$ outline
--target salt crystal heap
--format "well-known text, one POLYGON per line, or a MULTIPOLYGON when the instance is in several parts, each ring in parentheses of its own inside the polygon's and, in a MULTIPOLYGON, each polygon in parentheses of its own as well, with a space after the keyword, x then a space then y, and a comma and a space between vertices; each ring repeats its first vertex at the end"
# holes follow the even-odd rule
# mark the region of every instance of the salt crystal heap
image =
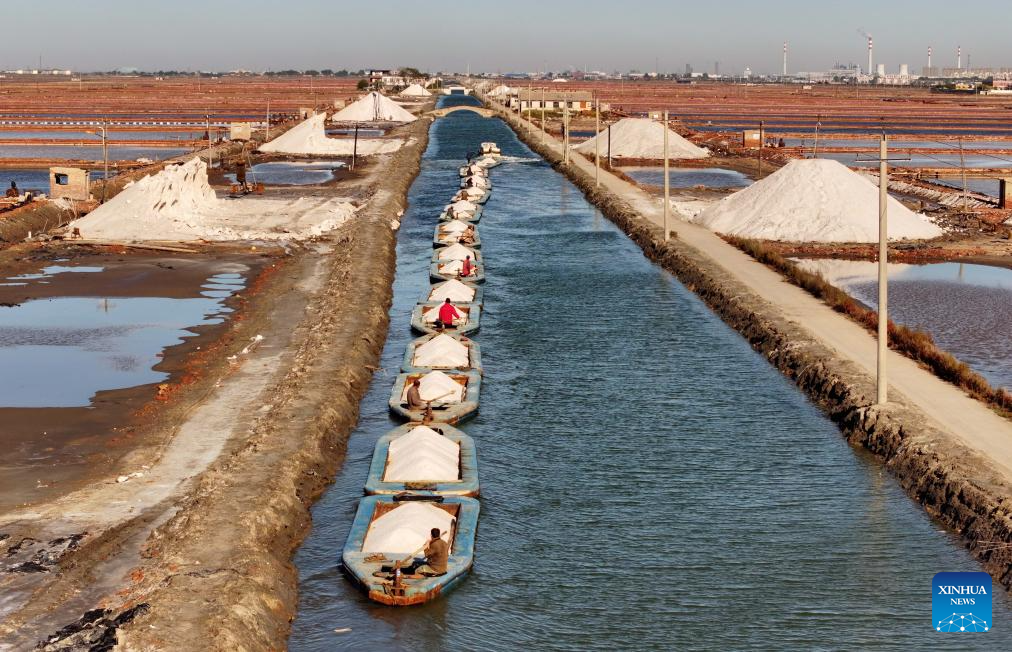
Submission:
POLYGON ((429 295, 429 301, 442 303, 448 298, 453 302, 461 302, 465 303, 473 301, 476 293, 475 289, 456 279, 452 279, 434 286, 429 295))
MULTIPOLYGON (((439 404, 461 403, 463 399, 465 388, 448 375, 438 370, 434 370, 427 373, 420 378, 420 396, 423 401, 432 401, 439 404)), ((409 385, 407 382, 402 397, 402 402, 407 402, 407 390, 409 385)))
POLYGON ((354 102, 332 116, 332 122, 400 122, 405 123, 411 122, 418 119, 395 102, 377 92, 373 91, 354 102))
MULTIPOLYGON (((645 118, 625 118, 610 126, 610 154, 612 158, 649 159, 664 160, 664 136, 665 126, 660 122, 645 118)), ((705 158, 710 155, 707 150, 697 146, 668 128, 668 160, 705 158)), ((600 139, 600 154, 605 155, 609 150, 609 134, 606 129, 594 137, 576 146, 574 150, 586 154, 595 154, 595 140, 600 139)))
MULTIPOLYGON (((851 170, 841 163, 830 159, 810 159, 792 161, 768 177, 719 201, 699 214, 694 221, 720 233, 758 239, 798 242, 878 242, 879 188, 866 177, 851 170)), ((890 196, 887 201, 888 213, 888 234, 890 239, 926 239, 941 236, 944 232, 921 215, 915 213, 890 196)))
POLYGON ((330 138, 326 136, 324 125, 326 114, 316 114, 269 142, 259 147, 260 152, 314 155, 349 156, 356 154, 360 156, 395 152, 405 144, 402 139, 359 138, 356 143, 354 138, 330 138))
POLYGON ((470 224, 461 220, 451 220, 441 224, 440 228, 441 232, 451 234, 459 235, 471 228, 470 224))
POLYGON ((426 426, 417 426, 406 434, 391 441, 388 448, 386 468, 383 479, 387 482, 454 482, 460 480, 460 448, 458 444, 426 426))
POLYGON ((444 368, 448 369, 468 367, 470 358, 468 347, 458 340, 445 334, 439 334, 420 345, 416 346, 412 360, 412 364, 417 367, 444 368))
POLYGON ((478 206, 474 203, 466 200, 460 200, 446 206, 443 208, 449 215, 473 215, 478 210, 478 206))
POLYGON ((428 97, 433 94, 418 84, 412 84, 399 93, 400 96, 405 97, 428 97))
POLYGON ((450 513, 431 504, 423 502, 407 502, 382 515, 371 523, 363 544, 362 553, 389 553, 399 555, 406 555, 420 550, 431 539, 431 529, 436 528, 445 533, 442 538, 448 543, 452 541, 451 530, 454 519, 450 513))
POLYGON ((462 261, 468 258, 475 260, 475 251, 458 243, 456 243, 438 250, 437 256, 439 261, 462 261))
POLYGON ((479 198, 484 195, 486 191, 483 189, 475 187, 469 187, 460 190, 453 196, 453 201, 470 200, 474 200, 475 198, 479 198))

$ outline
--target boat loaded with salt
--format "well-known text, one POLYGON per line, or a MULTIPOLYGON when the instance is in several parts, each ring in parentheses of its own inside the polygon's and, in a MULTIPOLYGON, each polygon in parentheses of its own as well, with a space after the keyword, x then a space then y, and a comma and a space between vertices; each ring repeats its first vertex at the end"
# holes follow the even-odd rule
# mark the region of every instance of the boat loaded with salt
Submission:
POLYGON ((405 606, 425 603, 448 591, 460 583, 473 566, 475 537, 479 512, 479 502, 473 498, 450 496, 392 496, 375 495, 362 498, 342 554, 343 566, 349 576, 366 591, 369 598, 384 605, 405 606), (446 573, 436 576, 428 576, 406 572, 422 561, 423 552, 430 539, 430 531, 436 527, 440 532, 442 539, 450 545, 446 573))
POLYGON ((378 440, 361 501, 341 558, 345 572, 373 601, 392 606, 418 605, 436 598, 460 583, 473 566, 475 540, 480 503, 472 497, 479 494, 475 441, 451 425, 471 417, 478 411, 481 380, 481 358, 479 345, 463 335, 478 331, 483 295, 484 266, 475 224, 480 219, 483 203, 491 193, 486 168, 499 164, 495 143, 481 143, 484 156, 460 169, 462 190, 454 195, 435 228, 430 278, 433 283, 412 311, 411 328, 426 335, 411 342, 406 350, 402 370, 394 383, 389 404, 391 411, 409 421, 378 440), (434 528, 450 547, 446 572, 437 574, 424 562, 434 528), (448 299, 460 315, 451 327, 435 327, 440 308, 448 299), (425 409, 408 409, 407 389, 416 381, 425 409), (469 257, 477 271, 464 282, 458 279, 461 265, 469 257))
POLYGON ((474 442, 468 435, 450 425, 441 423, 422 424, 410 422, 381 437, 377 442, 368 477, 364 488, 365 494, 412 494, 474 497, 479 494, 476 452, 474 442))

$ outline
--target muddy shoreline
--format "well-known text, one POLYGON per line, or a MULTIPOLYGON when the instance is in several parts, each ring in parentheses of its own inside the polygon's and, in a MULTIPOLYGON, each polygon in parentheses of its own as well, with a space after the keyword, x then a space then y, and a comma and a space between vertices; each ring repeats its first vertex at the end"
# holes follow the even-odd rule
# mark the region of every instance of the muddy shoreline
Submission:
POLYGON ((518 128, 515 116, 498 111, 519 138, 577 185, 587 198, 641 247, 647 257, 671 272, 803 391, 838 424, 850 443, 874 453, 892 472, 906 492, 959 537, 997 583, 1012 591, 1012 491, 986 459, 933 427, 923 413, 899 399, 882 409, 874 406, 875 380, 851 363, 837 358, 830 349, 784 317, 776 308, 724 273, 717 264, 675 238, 665 244, 660 230, 638 215, 629 205, 594 183, 593 177, 572 166, 562 165, 561 156, 518 128))

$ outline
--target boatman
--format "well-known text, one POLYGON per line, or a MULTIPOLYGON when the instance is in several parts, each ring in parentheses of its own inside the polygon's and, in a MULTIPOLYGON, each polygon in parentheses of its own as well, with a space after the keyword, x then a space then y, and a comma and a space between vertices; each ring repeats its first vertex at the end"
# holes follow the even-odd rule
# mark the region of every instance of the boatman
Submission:
POLYGON ((450 298, 446 298, 444 303, 440 306, 436 322, 436 327, 441 329, 446 328, 452 328, 454 325, 454 320, 461 318, 460 314, 452 304, 450 298))
POLYGON ((441 533, 439 528, 431 528, 431 538, 424 550, 426 559, 426 563, 416 568, 414 573, 427 576, 437 576, 445 574, 447 571, 449 551, 449 546, 441 537, 441 533))
POLYGON ((18 187, 17 189, 16 181, 12 180, 10 188, 6 192, 6 198, 15 198, 19 197, 20 193, 18 187))
POLYGON ((416 378, 413 381, 407 392, 407 402, 409 410, 424 410, 428 407, 426 402, 422 400, 420 393, 420 379, 416 378))
POLYGON ((461 268, 460 277, 468 277, 474 275, 475 268, 471 261, 469 254, 463 262, 461 268))

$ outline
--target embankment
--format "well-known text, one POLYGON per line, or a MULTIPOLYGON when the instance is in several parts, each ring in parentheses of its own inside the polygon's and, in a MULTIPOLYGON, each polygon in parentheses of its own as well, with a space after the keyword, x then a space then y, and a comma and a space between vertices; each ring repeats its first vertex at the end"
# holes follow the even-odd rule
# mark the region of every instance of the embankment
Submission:
POLYGON ((784 316, 780 309, 732 276, 716 262, 676 237, 665 243, 660 229, 637 212, 629 203, 602 186, 597 188, 592 175, 573 165, 564 165, 560 153, 531 134, 516 116, 490 105, 532 149, 542 156, 580 188, 588 199, 640 246, 646 256, 674 274, 802 390, 838 424, 850 442, 875 454, 892 472, 909 495, 960 537, 994 580, 1012 590, 1012 491, 1006 477, 986 458, 933 425, 931 419, 903 398, 894 396, 890 404, 882 408, 874 407, 875 380, 855 363, 842 358, 809 332, 784 316))

